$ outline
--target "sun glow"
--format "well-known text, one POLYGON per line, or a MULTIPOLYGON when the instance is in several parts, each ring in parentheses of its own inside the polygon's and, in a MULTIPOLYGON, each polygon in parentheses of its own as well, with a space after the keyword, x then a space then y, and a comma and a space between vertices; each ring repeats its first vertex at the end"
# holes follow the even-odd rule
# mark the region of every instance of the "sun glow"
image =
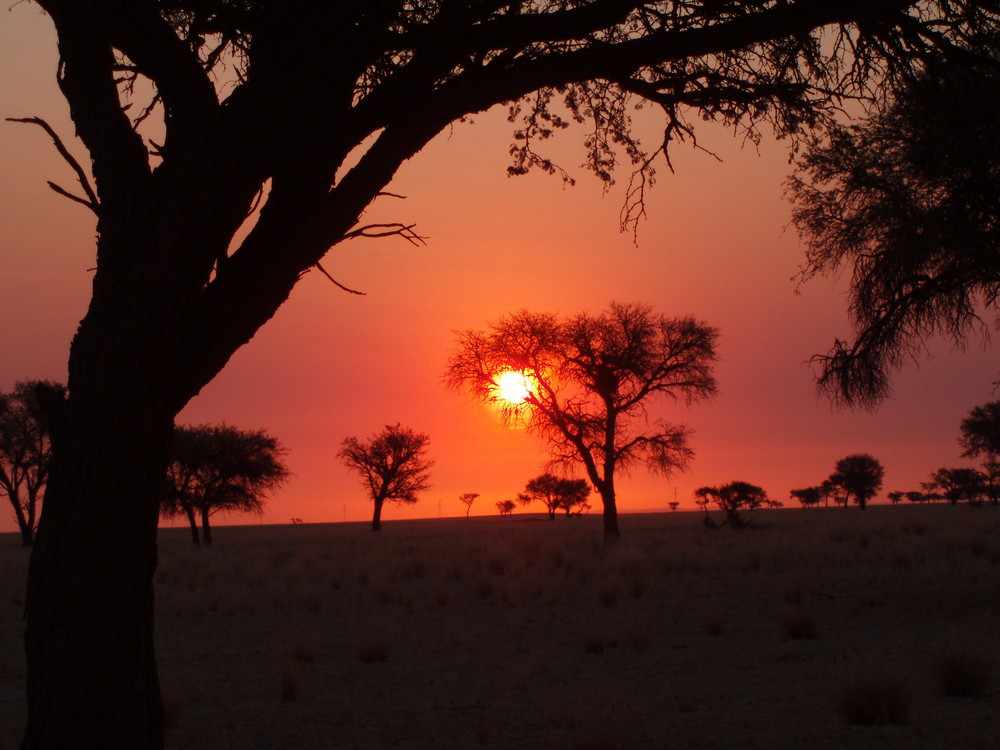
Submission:
POLYGON ((511 370, 498 375, 494 380, 496 387, 496 396, 512 404, 520 404, 525 402, 531 394, 531 381, 521 372, 511 370))

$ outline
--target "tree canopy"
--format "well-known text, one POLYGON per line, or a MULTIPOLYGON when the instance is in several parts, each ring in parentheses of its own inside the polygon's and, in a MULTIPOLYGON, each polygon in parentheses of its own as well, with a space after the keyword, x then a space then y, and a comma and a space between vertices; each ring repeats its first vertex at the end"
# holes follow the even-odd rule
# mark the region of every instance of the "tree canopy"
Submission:
POLYGON ((782 503, 771 499, 762 487, 741 480, 734 480, 719 486, 705 486, 695 490, 696 503, 706 511, 705 519, 708 523, 708 505, 712 503, 726 514, 724 523, 737 528, 747 526, 748 522, 740 515, 739 510, 751 511, 764 507, 781 507, 782 503))
POLYGON ((866 508, 868 500, 875 496, 881 488, 884 475, 884 469, 878 460, 869 454, 853 454, 837 461, 835 468, 829 479, 830 483, 844 491, 844 505, 848 508, 852 497, 862 511, 866 508))
POLYGON ((824 137, 814 139, 799 162, 797 175, 788 185, 795 204, 794 220, 808 247, 805 277, 850 271, 850 313, 855 331, 854 341, 837 340, 829 354, 817 357, 820 388, 838 402, 872 406, 891 392, 890 374, 923 351, 930 336, 941 333, 960 346, 977 330, 986 333, 990 326, 980 317, 984 309, 996 316, 1000 282, 1000 125, 1000 37, 988 37, 971 45, 986 61, 960 67, 933 58, 916 78, 906 80, 895 92, 890 104, 857 125, 829 127, 824 137))
POLYGON ((612 303, 606 312, 565 317, 523 310, 503 317, 482 330, 458 332, 458 344, 450 357, 446 380, 455 389, 466 389, 478 399, 496 406, 506 423, 521 422, 545 441, 554 462, 567 464, 582 463, 604 504, 605 536, 612 539, 618 536, 615 482, 616 473, 640 462, 665 475, 686 466, 693 454, 688 442, 688 427, 649 419, 650 402, 659 396, 689 404, 711 397, 717 391, 713 373, 717 330, 693 318, 671 318, 655 313, 649 305, 612 303), (512 399, 498 385, 498 380, 510 371, 519 374, 525 393, 512 399))
POLYGON ((545 506, 550 520, 554 520, 557 511, 563 510, 567 516, 585 511, 589 506, 586 501, 590 493, 590 486, 586 480, 560 477, 550 473, 544 473, 528 481, 523 492, 518 496, 522 503, 527 504, 537 500, 545 506))
POLYGON ((344 439, 338 455, 347 467, 357 472, 374 503, 372 531, 381 531, 381 513, 384 502, 389 501, 405 504, 418 502, 418 494, 430 488, 430 477, 429 470, 434 462, 424 457, 430 441, 429 436, 397 424, 386 427, 365 441, 352 436, 344 439))
POLYGON ((194 544, 199 544, 198 525, 200 520, 202 532, 201 542, 208 546, 212 544, 210 517, 221 512, 260 513, 266 496, 287 480, 289 473, 281 458, 285 451, 277 440, 262 430, 243 430, 226 424, 216 425, 179 426, 175 429, 172 456, 167 469, 166 484, 160 512, 167 517, 185 516, 190 522, 194 544))
POLYGON ((11 503, 24 546, 32 545, 37 524, 38 512, 48 479, 52 447, 47 417, 39 403, 37 394, 39 387, 60 396, 65 390, 63 385, 47 381, 21 381, 8 393, 0 392, 0 490, 11 503))

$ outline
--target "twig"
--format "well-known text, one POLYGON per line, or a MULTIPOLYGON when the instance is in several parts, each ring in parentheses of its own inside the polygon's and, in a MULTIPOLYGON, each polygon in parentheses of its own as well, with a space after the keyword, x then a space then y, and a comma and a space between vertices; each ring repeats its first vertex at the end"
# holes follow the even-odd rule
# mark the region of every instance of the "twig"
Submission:
POLYGON ((349 288, 334 279, 322 266, 319 262, 315 262, 315 267, 319 270, 335 285, 341 289, 349 293, 362 296, 366 296, 366 293, 349 288))
POLYGON ((69 165, 73 168, 88 199, 80 198, 69 193, 51 182, 48 182, 49 186, 58 193, 89 207, 95 214, 99 214, 100 203, 95 191, 91 186, 86 173, 78 162, 66 148, 62 141, 52 127, 43 119, 36 117, 29 118, 6 118, 9 122, 32 124, 39 126, 50 136, 58 152, 69 165))

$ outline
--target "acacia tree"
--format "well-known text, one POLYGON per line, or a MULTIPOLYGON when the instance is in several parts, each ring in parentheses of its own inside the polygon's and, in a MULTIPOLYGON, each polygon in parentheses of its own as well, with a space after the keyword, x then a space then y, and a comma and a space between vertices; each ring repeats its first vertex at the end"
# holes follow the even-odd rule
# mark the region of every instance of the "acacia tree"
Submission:
POLYGON ((964 450, 962 456, 971 458, 983 457, 983 473, 986 479, 989 496, 993 504, 998 504, 1000 470, 1000 401, 995 401, 973 408, 961 422, 959 441, 964 450))
POLYGON ((471 508, 475 501, 479 497, 479 493, 470 493, 464 493, 459 496, 459 500, 466 506, 466 517, 468 520, 471 508))
POLYGON ((511 516, 516 506, 515 500, 507 499, 501 501, 497 501, 496 504, 498 511, 501 516, 511 516))
POLYGON ((772 500, 763 488, 744 481, 736 480, 716 487, 704 486, 695 491, 696 503, 704 509, 706 514, 706 523, 708 519, 708 504, 713 503, 726 514, 723 523, 736 528, 741 528, 749 525, 738 512, 742 510, 751 511, 764 507, 782 507, 781 501, 772 500))
POLYGON ((604 510, 604 539, 619 538, 615 483, 616 472, 639 462, 666 475, 685 467, 693 454, 688 444, 688 428, 648 419, 649 400, 663 395, 689 404, 712 396, 716 389, 712 368, 718 331, 692 318, 670 318, 655 314, 648 305, 612 303, 607 311, 596 315, 584 314, 564 318, 522 310, 499 319, 484 330, 459 332, 458 345, 450 357, 446 379, 452 387, 468 389, 478 400, 497 405, 506 424, 520 421, 544 440, 555 463, 583 463, 589 479, 601 496, 604 510), (496 383, 507 372, 518 372, 526 389, 523 400, 513 401, 496 383))
POLYGON ((289 473, 282 459, 285 450, 276 439, 262 430, 244 430, 224 424, 218 425, 180 426, 175 429, 170 462, 167 468, 166 485, 161 504, 161 514, 168 517, 185 516, 190 524, 194 545, 212 546, 210 517, 220 512, 261 513, 266 495, 288 480, 289 473), (201 537, 199 541, 199 520, 201 525, 201 537))
POLYGON ((381 515, 383 504, 388 501, 404 504, 412 504, 418 501, 417 493, 430 489, 429 470, 434 462, 424 458, 430 439, 426 434, 418 433, 397 423, 386 427, 364 442, 354 437, 347 437, 343 441, 338 455, 348 467, 358 472, 373 501, 374 507, 372 525, 372 531, 381 531, 381 515))
POLYGON ((64 386, 48 381, 21 381, 16 384, 10 393, 0 392, 0 492, 6 495, 13 508, 23 545, 29 546, 33 543, 37 522, 37 512, 47 484, 51 454, 51 444, 46 417, 38 401, 37 392, 39 387, 48 392, 62 394, 64 386))
POLYGON ((519 495, 522 504, 526 505, 537 500, 545 506, 550 520, 554 520, 556 512, 561 509, 565 511, 567 516, 582 510, 590 493, 590 488, 586 480, 565 478, 549 473, 544 473, 528 481, 525 488, 524 492, 519 495))
POLYGON ((891 392, 890 374, 923 351, 927 337, 941 333, 961 347, 975 330, 988 331, 980 316, 984 308, 996 314, 1000 283, 1000 124, 1000 42, 994 31, 978 37, 969 45, 984 61, 957 68, 946 61, 931 59, 921 75, 907 82, 895 93, 892 104, 859 124, 831 128, 824 139, 814 140, 799 163, 798 175, 788 184, 795 205, 794 220, 808 247, 805 277, 851 271, 849 310, 855 331, 853 341, 837 340, 828 354, 812 358, 819 367, 819 388, 837 401, 871 407, 891 392))
POLYGON ((843 490, 844 494, 844 508, 849 507, 852 496, 861 510, 866 508, 868 500, 875 496, 881 488, 884 475, 884 469, 878 460, 868 454, 853 454, 837 461, 834 471, 829 480, 832 485, 843 490))
POLYGON ((803 508, 808 507, 818 506, 824 495, 824 489, 821 485, 799 489, 794 489, 790 491, 790 498, 794 499, 799 501, 803 508))
POLYGON ((153 594, 159 490, 168 460, 174 418, 276 311, 304 273, 317 268, 330 247, 352 238, 397 234, 418 241, 409 222, 365 226, 361 216, 388 188, 397 169, 449 125, 506 102, 517 127, 511 172, 559 169, 537 148, 552 132, 577 121, 586 122, 586 165, 606 181, 622 156, 636 168, 624 221, 631 225, 641 216, 656 157, 692 133, 699 119, 716 119, 756 139, 765 123, 782 136, 827 123, 844 96, 879 101, 884 87, 916 70, 935 49, 962 46, 970 28, 997 23, 992 0, 777 0, 701 3, 584 0, 291 2, 162 0, 36 0, 55 25, 59 42, 58 82, 90 161, 92 180, 45 122, 25 118, 47 129, 74 170, 80 192, 52 186, 96 214, 97 242, 91 304, 75 335, 68 364, 69 398, 49 408, 58 432, 26 595, 28 718, 24 747, 149 748, 161 745, 163 717, 153 647, 153 594), (632 102, 651 101, 664 115, 663 141, 646 150, 629 132, 632 102))
POLYGON ((931 480, 924 485, 928 489, 940 490, 942 495, 950 504, 956 505, 960 499, 965 499, 972 505, 981 504, 983 495, 987 493, 988 477, 974 468, 967 467, 951 468, 945 467, 937 470, 931 476, 931 480))

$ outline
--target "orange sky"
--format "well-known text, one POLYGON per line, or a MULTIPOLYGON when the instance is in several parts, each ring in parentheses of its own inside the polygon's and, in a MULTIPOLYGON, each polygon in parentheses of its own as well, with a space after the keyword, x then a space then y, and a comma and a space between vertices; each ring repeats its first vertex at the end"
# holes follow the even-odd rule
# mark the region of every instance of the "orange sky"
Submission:
MULTIPOLYGON (((472 513, 495 513, 495 501, 511 498, 544 467, 544 446, 529 434, 504 430, 490 410, 442 386, 441 377, 455 329, 476 328, 518 307, 564 313, 601 309, 611 300, 649 303, 668 315, 693 314, 720 328, 719 397, 703 405, 655 410, 693 427, 696 458, 689 472, 667 480, 638 470, 619 485, 619 505, 625 511, 665 507, 675 497, 689 507, 694 488, 739 478, 761 485, 774 497, 787 502, 789 489, 820 482, 844 454, 869 451, 886 465, 885 491, 914 489, 936 467, 961 463, 956 438, 959 420, 973 406, 995 397, 996 360, 976 342, 962 355, 943 342, 932 343, 933 358, 907 368, 895 381, 896 395, 875 414, 836 412, 816 396, 806 359, 847 334, 842 282, 812 281, 797 296, 792 279, 804 257, 780 193, 789 170, 786 144, 766 141, 757 152, 719 129, 702 128, 699 140, 725 161, 681 146, 674 152, 675 176, 661 168, 636 245, 617 229, 622 185, 603 196, 599 182, 577 169, 578 185, 565 189, 557 178, 536 174, 510 180, 505 173, 511 128, 498 110, 442 135, 402 170, 390 189, 409 198, 372 209, 371 219, 416 222, 429 245, 416 249, 400 239, 357 240, 334 249, 323 264, 342 284, 368 292, 363 298, 343 293, 318 274, 307 275, 284 308, 179 417, 182 423, 225 422, 247 428, 264 427, 289 449, 287 461, 295 477, 267 503, 262 522, 364 520, 371 508, 358 483, 334 458, 345 435, 365 436, 395 421, 430 434, 434 486, 414 508, 386 507, 383 519, 462 514, 459 493, 480 492, 472 513)), ((94 255, 92 215, 46 188, 46 179, 72 188, 72 176, 39 128, 2 122, 0 137, 0 389, 26 378, 65 379, 69 340, 86 307, 94 255)), ((69 141, 73 129, 55 82, 55 40, 46 18, 34 6, 22 2, 0 16, 0 116, 43 116, 69 141)), ((580 131, 563 133, 555 152, 569 168, 583 161, 580 131)), ((14 529, 12 512, 0 509, 0 530, 14 529)), ((257 521, 233 515, 229 522, 257 521)))

